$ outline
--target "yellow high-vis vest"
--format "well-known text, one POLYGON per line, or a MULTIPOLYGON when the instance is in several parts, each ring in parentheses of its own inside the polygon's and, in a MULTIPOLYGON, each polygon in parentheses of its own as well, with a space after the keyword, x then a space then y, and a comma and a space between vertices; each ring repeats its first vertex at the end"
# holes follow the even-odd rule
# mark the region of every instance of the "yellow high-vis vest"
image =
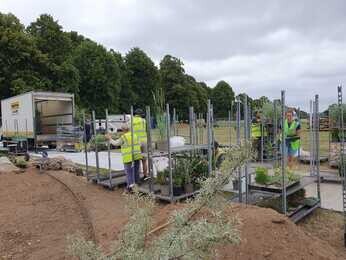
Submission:
MULTIPOLYGON (((252 123, 251 128, 251 137, 254 138, 261 138, 261 123, 252 123)), ((263 136, 265 137, 267 136, 267 132, 265 126, 263 129, 263 136)))
POLYGON ((251 134, 252 138, 260 138, 261 136, 261 128, 259 123, 252 123, 251 128, 251 134))
POLYGON ((132 143, 131 132, 127 132, 121 136, 123 143, 121 146, 121 151, 122 155, 123 163, 129 163, 133 161, 132 157, 132 153, 134 157, 134 160, 138 160, 142 159, 140 144, 138 136, 135 134, 133 134, 134 141, 133 144, 133 153, 132 150, 132 143))
POLYGON ((138 137, 141 143, 146 143, 147 141, 146 124, 146 120, 142 118, 139 116, 134 116, 133 119, 133 130, 134 132, 138 137))

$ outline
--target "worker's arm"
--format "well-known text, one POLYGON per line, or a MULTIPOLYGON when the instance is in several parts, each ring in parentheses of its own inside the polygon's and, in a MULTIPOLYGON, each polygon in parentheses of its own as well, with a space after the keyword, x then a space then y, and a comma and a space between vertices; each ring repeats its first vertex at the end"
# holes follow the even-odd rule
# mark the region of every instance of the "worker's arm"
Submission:
POLYGON ((106 139, 108 139, 113 146, 120 146, 124 143, 123 142, 122 138, 119 138, 115 140, 113 140, 110 134, 108 134, 106 135, 106 139))

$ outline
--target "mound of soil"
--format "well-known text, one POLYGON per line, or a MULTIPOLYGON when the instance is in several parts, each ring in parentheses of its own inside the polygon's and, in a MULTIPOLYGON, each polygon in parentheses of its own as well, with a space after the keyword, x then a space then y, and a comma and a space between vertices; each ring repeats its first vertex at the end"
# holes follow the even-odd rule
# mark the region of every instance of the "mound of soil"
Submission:
MULTIPOLYGON (((254 206, 247 206, 235 203, 230 205, 228 212, 230 216, 236 216, 240 222, 239 228, 241 236, 241 242, 237 245, 222 246, 217 248, 217 255, 216 259, 227 259, 254 260, 269 259, 276 260, 309 259, 313 260, 318 259, 332 260, 339 259, 345 259, 346 254, 330 245, 329 243, 311 235, 282 215, 271 209, 261 208, 254 206)), ((184 206, 178 204, 176 205, 168 205, 162 208, 156 222, 156 226, 166 223, 168 217, 172 211, 184 206)))
MULTIPOLYGON (((61 171, 57 172, 51 171, 45 174, 38 174, 36 169, 30 169, 21 175, 9 173, 0 175, 0 182, 2 186, 0 190, 0 259, 70 259, 66 252, 66 235, 81 232, 86 238, 95 240, 105 251, 109 251, 112 241, 117 240, 120 233, 127 221, 126 203, 120 189, 112 192, 87 182, 84 178, 61 171)), ((316 237, 304 227, 297 226, 285 217, 270 209, 261 208, 236 204, 231 204, 229 210, 229 216, 238 216, 240 222, 241 242, 237 245, 230 245, 217 248, 217 259, 332 259, 346 259, 344 251, 316 237)), ((184 204, 164 205, 159 203, 155 217, 155 226, 165 223, 172 210, 181 208, 184 204)))

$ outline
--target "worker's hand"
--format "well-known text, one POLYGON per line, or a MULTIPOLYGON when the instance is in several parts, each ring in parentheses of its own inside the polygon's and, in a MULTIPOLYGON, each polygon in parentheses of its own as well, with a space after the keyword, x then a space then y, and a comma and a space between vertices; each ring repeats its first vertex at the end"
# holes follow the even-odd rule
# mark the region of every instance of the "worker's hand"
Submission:
POLYGON ((111 134, 107 133, 105 136, 105 137, 107 140, 111 140, 112 138, 111 134))

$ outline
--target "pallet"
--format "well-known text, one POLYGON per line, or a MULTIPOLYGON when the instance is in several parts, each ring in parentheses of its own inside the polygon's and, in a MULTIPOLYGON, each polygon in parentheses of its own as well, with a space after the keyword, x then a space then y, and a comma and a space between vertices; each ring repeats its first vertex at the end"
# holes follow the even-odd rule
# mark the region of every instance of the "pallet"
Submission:
POLYGON ((288 214, 288 217, 295 223, 299 222, 301 220, 310 214, 316 209, 321 206, 320 202, 317 198, 315 202, 313 205, 307 205, 305 204, 301 205, 292 212, 288 214))
MULTIPOLYGON (((282 193, 282 189, 283 188, 272 185, 268 185, 268 186, 255 183, 256 184, 249 184, 249 189, 251 190, 255 190, 268 192, 273 193, 278 193, 278 194, 282 193)), ((291 183, 285 187, 286 191, 294 186, 299 184, 300 182, 301 181, 298 181, 291 183)))
POLYGON ((342 182, 342 180, 340 176, 320 176, 320 179, 321 183, 326 183, 341 184, 342 182))
POLYGON ((190 197, 192 197, 199 193, 199 190, 197 190, 191 193, 186 193, 179 195, 175 196, 174 195, 172 199, 169 195, 167 196, 163 195, 159 193, 155 193, 155 189, 154 188, 154 192, 150 192, 149 189, 149 185, 148 183, 144 183, 139 186, 139 188, 138 188, 141 193, 150 194, 156 199, 169 202, 175 202, 186 199, 190 197))
MULTIPOLYGON (((300 162, 308 164, 306 163, 310 163, 311 159, 311 157, 309 156, 300 156, 299 159, 300 162)), ((328 160, 328 156, 320 156, 320 162, 327 162, 328 160)))
POLYGON ((112 190, 117 187, 122 186, 126 184, 126 176, 119 176, 115 177, 110 180, 109 181, 109 177, 107 180, 99 181, 98 184, 104 187, 112 190))

